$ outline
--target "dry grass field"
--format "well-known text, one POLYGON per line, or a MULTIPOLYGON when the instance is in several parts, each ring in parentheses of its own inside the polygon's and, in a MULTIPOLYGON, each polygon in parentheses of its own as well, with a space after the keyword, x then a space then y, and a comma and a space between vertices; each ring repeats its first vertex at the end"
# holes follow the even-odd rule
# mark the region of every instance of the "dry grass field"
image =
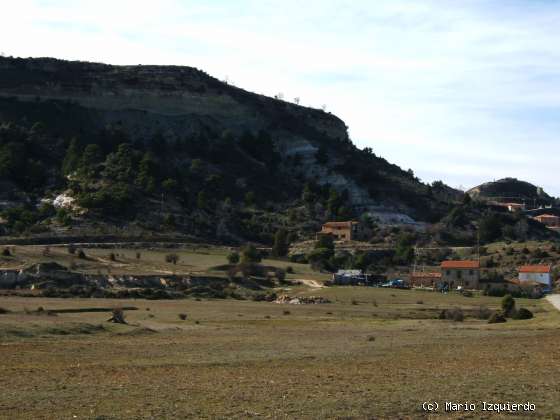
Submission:
POLYGON ((483 402, 530 402, 536 405, 535 413, 523 413, 517 418, 558 418, 560 414, 560 314, 544 300, 517 300, 517 305, 533 310, 535 319, 491 325, 472 316, 481 305, 497 309, 500 301, 496 298, 415 291, 349 287, 314 289, 298 293, 328 296, 332 304, 294 305, 232 300, 190 300, 169 301, 0 297, 0 307, 10 311, 0 315, 0 418, 50 419, 271 418, 479 418, 510 417, 508 413, 498 416, 491 412, 427 413, 422 410, 423 401, 483 402), (108 324, 109 312, 93 312, 45 314, 49 310, 133 306, 139 309, 125 311, 129 325, 108 324), (463 323, 436 319, 440 309, 462 307, 467 316, 463 323), (187 314, 187 320, 181 320, 178 314, 187 314), (40 305, 45 311, 35 312, 40 305))
MULTIPOLYGON (((116 275, 125 274, 141 275, 174 274, 180 275, 187 274, 209 274, 215 276, 225 276, 225 272, 215 269, 227 263, 228 248, 199 245, 186 246, 182 248, 152 248, 148 249, 114 248, 82 248, 87 258, 83 259, 77 257, 77 253, 70 254, 67 247, 61 246, 27 245, 23 246, 10 246, 13 255, 9 257, 0 256, 0 268, 22 268, 38 262, 56 262, 79 272, 91 274, 112 274, 116 275), (179 259, 176 265, 165 261, 165 256, 172 253, 178 255, 179 259), (111 260, 111 253, 115 256, 115 260, 111 260)), ((321 281, 326 280, 331 277, 326 274, 315 272, 308 265, 273 259, 264 259, 261 264, 282 268, 292 267, 294 273, 286 275, 288 279, 296 279, 301 277, 321 281)))

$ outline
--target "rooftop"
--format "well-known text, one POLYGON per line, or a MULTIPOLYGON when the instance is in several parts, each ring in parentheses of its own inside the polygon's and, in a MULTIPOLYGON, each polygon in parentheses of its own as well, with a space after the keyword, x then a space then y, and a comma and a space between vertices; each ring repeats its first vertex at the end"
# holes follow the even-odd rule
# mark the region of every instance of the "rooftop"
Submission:
POLYGON ((350 227, 351 225, 358 224, 358 222, 356 221, 348 221, 336 222, 332 221, 334 222, 325 222, 327 223, 323 224, 323 227, 350 227))
POLYGON ((450 269, 476 269, 480 268, 480 264, 479 261, 473 260, 450 260, 446 261, 441 262, 441 268, 450 269))
POLYGON ((552 265, 546 265, 542 264, 540 265, 526 265, 518 267, 518 272, 521 273, 549 273, 551 270, 552 265))

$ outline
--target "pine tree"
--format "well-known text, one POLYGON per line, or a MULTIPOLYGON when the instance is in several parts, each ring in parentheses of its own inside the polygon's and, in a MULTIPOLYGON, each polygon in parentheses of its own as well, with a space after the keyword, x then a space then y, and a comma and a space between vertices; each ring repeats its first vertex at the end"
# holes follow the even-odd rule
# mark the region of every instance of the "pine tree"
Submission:
POLYGON ((77 139, 73 138, 70 143, 67 149, 66 154, 63 161, 62 168, 63 174, 67 175, 77 169, 79 163, 80 157, 80 148, 77 139))
POLYGON ((197 207, 202 210, 207 208, 208 202, 206 195, 204 191, 200 191, 197 196, 197 207))
POLYGON ((339 212, 340 202, 341 200, 339 195, 335 189, 331 189, 329 194, 329 198, 327 202, 327 209, 330 218, 336 218, 339 212))
POLYGON ((175 179, 170 178, 166 178, 162 183, 162 187, 167 193, 171 193, 173 191, 177 189, 178 183, 175 179))
POLYGON ((143 189, 149 193, 153 192, 155 188, 155 184, 156 164, 150 152, 146 152, 139 163, 138 175, 137 176, 135 182, 138 187, 143 189))
POLYGON ((274 242, 272 250, 273 255, 278 257, 282 257, 287 255, 289 248, 286 229, 279 229, 276 233, 274 237, 274 242))
POLYGON ((123 143, 118 146, 117 152, 109 154, 105 162, 105 176, 111 179, 119 181, 124 181, 126 182, 131 181, 134 169, 133 160, 133 151, 129 143, 123 143))
POLYGON ((241 262, 245 264, 255 263, 259 263, 261 260, 261 256, 258 250, 252 245, 247 245, 242 249, 241 262))
POLYGON ((315 201, 316 198, 314 193, 313 192, 309 183, 306 183, 303 190, 302 196, 302 200, 308 205, 312 205, 315 201))
POLYGON ((86 181, 92 180, 95 176, 96 170, 97 165, 101 162, 102 158, 101 150, 97 144, 88 144, 85 148, 80 160, 79 161, 77 169, 79 177, 86 181))
POLYGON ((246 206, 250 207, 254 205, 255 203, 255 196, 254 192, 250 191, 246 193, 244 199, 246 206))

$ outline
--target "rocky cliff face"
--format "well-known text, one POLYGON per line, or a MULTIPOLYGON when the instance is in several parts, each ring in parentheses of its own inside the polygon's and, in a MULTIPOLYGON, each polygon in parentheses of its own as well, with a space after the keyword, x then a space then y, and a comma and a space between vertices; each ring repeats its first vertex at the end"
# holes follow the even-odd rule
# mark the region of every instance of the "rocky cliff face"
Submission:
POLYGON ((257 132, 263 129, 271 133, 277 145, 277 149, 283 157, 299 155, 308 169, 307 174, 325 183, 330 183, 341 189, 348 189, 355 201, 361 205, 375 204, 368 196, 367 192, 349 179, 329 172, 327 168, 316 165, 314 156, 323 140, 349 141, 346 127, 342 120, 326 112, 255 94, 224 83, 195 68, 171 66, 116 66, 84 62, 68 62, 49 58, 33 59, 18 59, 0 58, 0 97, 17 99, 26 102, 62 102, 74 104, 89 110, 88 122, 100 128, 110 125, 121 127, 134 138, 149 139, 161 134, 170 142, 203 132, 218 136, 227 131, 239 135, 246 131, 257 132))
POLYGON ((171 136, 182 136, 205 128, 213 132, 227 129, 237 131, 267 129, 273 127, 282 138, 282 129, 292 132, 299 126, 300 131, 312 129, 324 136, 337 139, 348 138, 346 126, 340 119, 328 113, 251 93, 224 83, 195 68, 171 66, 118 66, 81 62, 69 62, 52 59, 18 59, 0 58, 0 96, 17 98, 26 101, 49 100, 68 101, 99 112, 99 124, 120 122, 128 131, 147 137, 160 130, 171 136))
MULTIPOLYGON (((73 136, 81 140, 81 151, 88 144, 100 142, 104 156, 115 152, 119 142, 139 145, 138 153, 151 149, 150 144, 161 141, 175 148, 155 156, 161 172, 156 184, 145 203, 155 202, 166 189, 160 186, 167 176, 179 180, 175 190, 179 197, 170 211, 180 215, 190 211, 200 192, 211 193, 204 181, 188 170, 195 159, 204 159, 208 165, 208 175, 219 176, 223 185, 212 187, 222 191, 219 199, 242 197, 247 184, 257 192, 267 190, 261 201, 274 199, 274 206, 288 208, 301 195, 304 183, 328 185, 344 194, 345 206, 354 209, 354 218, 366 211, 389 215, 406 221, 433 219, 439 210, 439 198, 413 176, 369 151, 358 150, 351 142, 344 122, 330 113, 255 94, 225 83, 195 68, 171 66, 119 66, 82 62, 71 62, 47 58, 23 59, 0 57, 0 123, 15 123, 25 127, 28 154, 33 155, 33 143, 38 140, 51 161, 45 162, 41 155, 33 157, 38 174, 46 173, 59 181, 41 184, 39 175, 31 180, 11 175, 19 185, 35 185, 58 194, 67 191, 54 167, 60 163, 73 136), (277 158, 269 159, 259 146, 243 144, 243 136, 248 133, 256 139, 264 133, 273 143, 277 158), (48 128, 48 140, 39 140, 32 126, 35 121, 48 128), (203 143, 204 153, 192 145, 198 141, 203 143), (214 159, 214 153, 220 153, 222 157, 214 159), (273 159, 275 168, 269 168, 273 159)), ((22 129, 5 129, 12 140, 5 140, 8 154, 16 149, 13 140, 22 129)), ((109 180, 97 183, 96 188, 105 186, 109 180)), ((100 163, 99 173, 103 173, 104 163, 100 163)), ((193 218, 191 226, 201 226, 193 218)), ((128 185, 134 190, 139 183, 128 185)))

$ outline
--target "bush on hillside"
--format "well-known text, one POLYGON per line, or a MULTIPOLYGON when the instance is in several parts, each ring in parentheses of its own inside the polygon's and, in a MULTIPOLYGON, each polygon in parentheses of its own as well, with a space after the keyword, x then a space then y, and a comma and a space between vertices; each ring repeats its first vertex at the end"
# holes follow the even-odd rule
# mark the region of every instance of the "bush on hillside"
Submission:
POLYGON ((488 308, 484 306, 480 306, 477 311, 476 313, 476 317, 479 319, 484 320, 488 320, 492 315, 492 311, 488 308))
POLYGON ((288 235, 285 229, 279 229, 274 236, 274 243, 272 249, 272 255, 278 257, 282 257, 287 255, 289 248, 288 235))
POLYGON ((515 309, 515 301, 511 294, 507 294, 502 298, 501 305, 503 312, 506 317, 512 315, 515 309))
POLYGON ((317 248, 311 251, 307 257, 308 260, 314 270, 319 270, 326 269, 330 268, 329 260, 333 255, 333 250, 326 248, 317 248))
POLYGON ((165 256, 165 260, 167 263, 171 263, 175 265, 176 265, 179 260, 179 256, 177 254, 171 253, 173 254, 168 254, 165 256))
POLYGON ((290 256, 290 261, 294 263, 308 264, 308 260, 305 254, 294 254, 290 256))
POLYGON ((490 324, 497 323, 504 323, 507 321, 503 314, 500 312, 494 312, 488 320, 489 325, 490 324))
POLYGON ((242 249, 241 262, 245 264, 250 263, 259 263, 261 260, 261 256, 255 246, 251 245, 247 245, 242 249))
POLYGON ((532 319, 533 317, 533 313, 529 310, 525 308, 520 308, 520 309, 514 312, 512 316, 514 320, 523 320, 532 319))
POLYGON ((452 309, 451 318, 454 322, 463 322, 464 318, 464 315, 462 310, 458 308, 455 308, 453 311, 452 309))
POLYGON ((238 252, 234 251, 232 251, 232 252, 228 254, 227 259, 230 264, 235 264, 239 263, 240 260, 240 256, 238 252))
POLYGON ((478 221, 478 227, 480 239, 483 243, 489 243, 494 241, 498 239, 501 235, 504 224, 502 219, 497 213, 490 212, 482 216, 478 221))
POLYGON ((461 308, 455 308, 453 309, 445 309, 441 311, 438 317, 439 319, 443 319, 452 320, 455 322, 462 322, 464 319, 464 314, 461 308))
POLYGON ((546 258, 550 256, 548 253, 549 252, 544 251, 539 248, 537 248, 531 253, 531 257, 535 259, 539 259, 546 258))
POLYGON ((276 277, 279 282, 284 282, 286 278, 286 270, 279 268, 277 269, 276 270, 276 277))
POLYGON ((318 237, 314 247, 316 249, 328 249, 332 251, 335 249, 334 240, 333 236, 329 234, 319 234, 318 237))

